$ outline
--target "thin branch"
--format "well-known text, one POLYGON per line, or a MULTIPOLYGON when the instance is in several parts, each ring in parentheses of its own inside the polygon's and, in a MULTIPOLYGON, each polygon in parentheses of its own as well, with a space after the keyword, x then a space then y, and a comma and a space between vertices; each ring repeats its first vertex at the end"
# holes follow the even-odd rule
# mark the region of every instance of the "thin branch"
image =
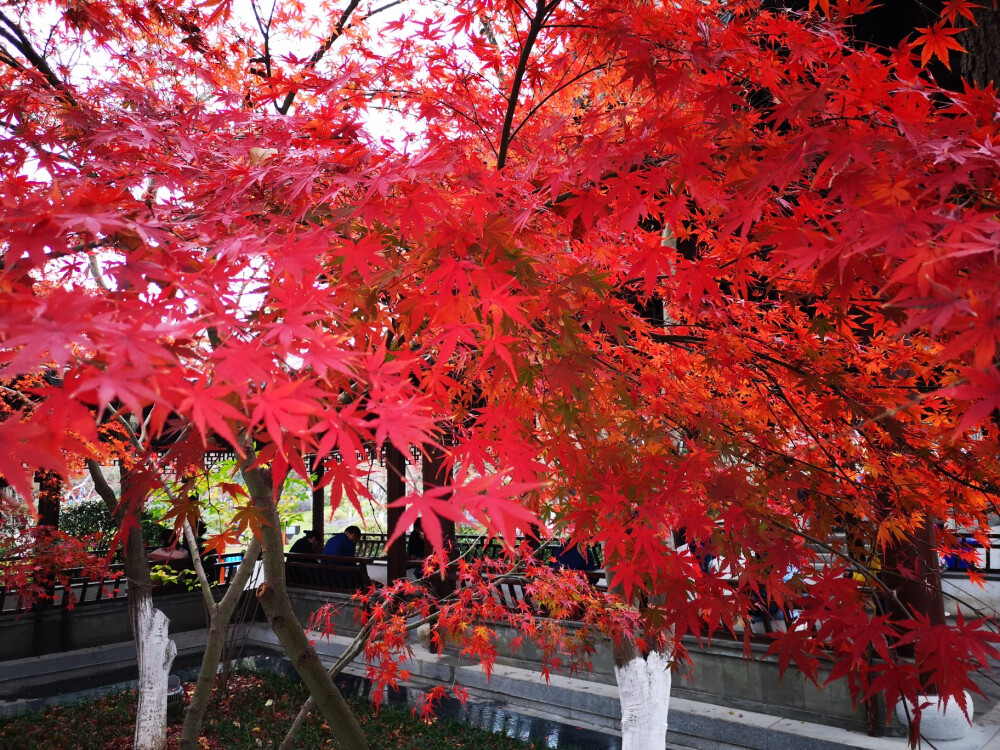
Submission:
POLYGON ((251 8, 258 27, 263 37, 263 51, 262 56, 265 67, 265 74, 268 79, 272 76, 270 45, 270 31, 273 17, 274 5, 272 4, 271 13, 266 22, 262 20, 260 13, 258 11, 257 0, 251 0, 251 8))
MULTIPOLYGON (((8 31, 1 27, 0 28, 0 38, 6 39, 10 43, 17 49, 20 50, 21 43, 19 39, 8 31)), ((2 11, 0 11, 0 16, 3 16, 2 11)))
POLYGON ((903 403, 895 407, 886 409, 861 423, 856 427, 859 430, 871 424, 878 423, 884 421, 894 421, 895 415, 904 412, 921 403, 925 400, 932 397, 939 397, 942 392, 957 387, 966 383, 967 379, 963 377, 949 385, 923 392, 903 403))
POLYGON ((0 391, 18 399, 20 403, 18 404, 10 404, 8 401, 8 405, 15 409, 20 409, 34 403, 29 395, 19 390, 0 384, 0 391))
POLYGON ((594 72, 602 69, 607 66, 602 64, 588 68, 564 83, 555 88, 534 105, 527 113, 520 124, 515 128, 511 134, 510 139, 513 140, 532 117, 543 106, 554 96, 569 86, 594 72))
POLYGON ((775 526, 814 545, 847 562, 849 566, 856 569, 864 575, 866 579, 873 582, 881 589, 898 605, 905 611, 907 610, 898 599, 895 592, 878 579, 876 571, 826 542, 805 532, 784 524, 773 518, 766 518, 765 523, 775 526))
POLYGON ((97 285, 105 291, 112 292, 113 290, 107 282, 96 258, 94 255, 88 255, 88 262, 91 273, 97 285))
POLYGON ((394 0, 368 13, 359 20, 363 21, 366 20, 376 15, 406 2, 408 0, 394 0))
POLYGON ((764 371, 764 374, 776 389, 778 398, 787 405, 798 422, 806 431, 820 450, 827 458, 837 473, 845 480, 850 480, 850 474, 842 467, 837 459, 829 449, 824 441, 802 415, 778 380, 770 373, 764 371))
POLYGON ((53 24, 50 28, 45 42, 42 47, 42 55, 46 57, 48 56, 55 34, 58 28, 58 24, 53 24))
POLYGON ((654 331, 649 334, 650 339, 657 343, 682 346, 688 344, 703 343, 707 341, 707 337, 693 335, 681 334, 671 334, 659 333, 654 331))
POLYGON ((110 410, 112 416, 122 425, 134 447, 140 451, 144 451, 145 447, 134 430, 134 429, 125 416, 120 413, 117 408, 108 403, 105 408, 110 410))
POLYGON ((521 0, 513 0, 513 4, 517 6, 525 16, 527 18, 531 19, 531 14, 530 12, 521 0))
POLYGON ((16 39, 0 29, 0 34, 11 41, 14 46, 32 65, 45 79, 57 96, 70 104, 75 106, 76 102, 65 83, 58 77, 46 60, 36 49, 21 27, 9 18, 0 9, 0 19, 13 33, 16 39))
MULTIPOLYGON (((350 0, 337 23, 331 33, 318 49, 310 58, 306 65, 307 70, 313 70, 326 53, 343 33, 346 28, 351 15, 357 7, 361 0, 350 0)), ((278 112, 283 115, 287 114, 298 91, 294 90, 288 92, 283 102, 279 105, 275 105, 278 112)))
MULTIPOLYGON (((374 617, 357 634, 328 672, 331 678, 335 678, 345 668, 362 652, 373 629, 374 617)), ((278 750, 290 750, 303 723, 315 705, 315 700, 311 695, 301 707, 278 750)), ((409 632, 427 624, 433 624, 439 619, 440 609, 407 623, 404 631, 409 632)), ((514 566, 495 578, 494 582, 502 582, 520 573, 524 566, 524 560, 519 560, 514 566)), ((458 600, 459 592, 455 591, 436 601, 437 605, 449 603, 458 600)), ((452 563, 471 557, 475 547, 474 543, 452 563)), ((431 582, 432 575, 413 580, 414 585, 431 582)), ((394 594, 389 600, 385 600, 377 606, 384 606, 390 601, 396 601, 400 594, 394 594)))
POLYGON ((23 65, 13 57, 2 47, 0 47, 0 61, 12 68, 16 70, 23 71, 24 69, 23 65))
POLYGON ((118 499, 108 483, 99 463, 93 459, 87 459, 86 464, 97 493, 102 499, 113 516, 118 505, 118 499))
POLYGON ((193 530, 186 517, 183 523, 183 532, 195 571, 199 580, 200 586, 206 606, 210 614, 210 618, 214 616, 219 606, 211 592, 211 585, 208 580, 201 557, 199 546, 193 530))
POLYGON ((513 137, 512 133, 513 121, 523 81, 532 49, 544 25, 545 18, 553 11, 560 0, 553 0, 551 4, 545 4, 544 0, 537 0, 535 13, 532 17, 528 32, 523 44, 513 79, 499 142, 497 162, 497 169, 502 170, 506 164, 508 151, 513 137))
MULTIPOLYGON (((186 518, 183 522, 183 531, 188 546, 188 550, 198 578, 203 597, 211 613, 218 609, 202 563, 200 551, 195 537, 186 518)), ((123 427, 134 447, 141 452, 145 450, 143 443, 126 418, 113 406, 108 404, 106 408, 110 410, 112 414, 123 427)), ((162 474, 158 466, 154 464, 153 469, 160 477, 162 487, 168 498, 172 503, 176 503, 177 499, 162 474)))

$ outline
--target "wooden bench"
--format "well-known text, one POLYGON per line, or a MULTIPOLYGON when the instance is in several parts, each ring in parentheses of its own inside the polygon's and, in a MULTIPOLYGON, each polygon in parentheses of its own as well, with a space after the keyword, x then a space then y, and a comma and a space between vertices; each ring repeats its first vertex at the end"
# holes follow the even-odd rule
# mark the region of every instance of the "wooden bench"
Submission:
POLYGON ((367 589, 372 583, 367 570, 367 565, 373 558, 352 558, 307 554, 302 555, 286 553, 286 582, 288 586, 308 589, 352 594, 359 590, 367 589))

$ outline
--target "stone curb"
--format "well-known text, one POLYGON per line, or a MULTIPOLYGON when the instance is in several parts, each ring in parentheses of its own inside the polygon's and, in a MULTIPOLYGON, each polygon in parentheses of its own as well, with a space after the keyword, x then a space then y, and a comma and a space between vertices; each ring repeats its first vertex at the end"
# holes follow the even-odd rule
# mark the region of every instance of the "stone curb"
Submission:
MULTIPOLYGON (((522 707, 532 714, 571 724, 581 723, 603 732, 619 735, 616 726, 620 717, 617 686, 556 674, 546 682, 539 672, 511 666, 497 665, 489 680, 478 666, 459 663, 454 656, 437 656, 419 644, 411 644, 414 655, 402 666, 413 674, 412 682, 418 686, 459 683, 475 698, 498 701, 516 711, 522 707)), ((875 738, 844 729, 673 697, 670 702, 669 744, 674 747, 709 750, 907 750, 906 738, 875 738)), ((969 735, 960 740, 933 743, 936 750, 1000 750, 1000 727, 973 725, 969 735)), ((331 663, 342 654, 352 639, 345 637, 322 638, 313 633, 317 650, 324 662, 331 663)), ((259 645, 278 645, 268 627, 255 624, 248 636, 259 645)), ((356 660, 349 672, 363 674, 363 666, 356 660)))

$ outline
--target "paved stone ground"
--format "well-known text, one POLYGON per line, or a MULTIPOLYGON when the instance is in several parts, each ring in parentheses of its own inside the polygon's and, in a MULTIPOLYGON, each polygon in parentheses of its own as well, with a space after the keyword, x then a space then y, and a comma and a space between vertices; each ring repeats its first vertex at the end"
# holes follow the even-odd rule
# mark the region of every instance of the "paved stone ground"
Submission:
POLYGON ((1000 661, 991 660, 991 670, 981 670, 973 675, 973 679, 984 695, 973 695, 974 719, 977 724, 996 726, 1000 726, 1000 661))

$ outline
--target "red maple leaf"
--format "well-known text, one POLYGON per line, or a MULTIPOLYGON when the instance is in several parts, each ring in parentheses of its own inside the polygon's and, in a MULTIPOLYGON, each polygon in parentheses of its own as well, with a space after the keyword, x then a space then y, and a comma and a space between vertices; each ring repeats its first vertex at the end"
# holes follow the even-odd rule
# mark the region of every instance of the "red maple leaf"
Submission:
POLYGON ((954 50, 965 53, 965 48, 956 40, 952 37, 964 31, 965 27, 948 27, 946 22, 942 20, 930 27, 917 28, 916 31, 921 32, 914 41, 915 46, 922 47, 921 54, 921 65, 925 67, 933 57, 937 57, 950 71, 949 51, 954 50))
POLYGON ((974 8, 983 7, 967 0, 946 0, 940 14, 942 19, 947 22, 952 24, 956 22, 960 16, 966 18, 974 24, 976 23, 974 8))

